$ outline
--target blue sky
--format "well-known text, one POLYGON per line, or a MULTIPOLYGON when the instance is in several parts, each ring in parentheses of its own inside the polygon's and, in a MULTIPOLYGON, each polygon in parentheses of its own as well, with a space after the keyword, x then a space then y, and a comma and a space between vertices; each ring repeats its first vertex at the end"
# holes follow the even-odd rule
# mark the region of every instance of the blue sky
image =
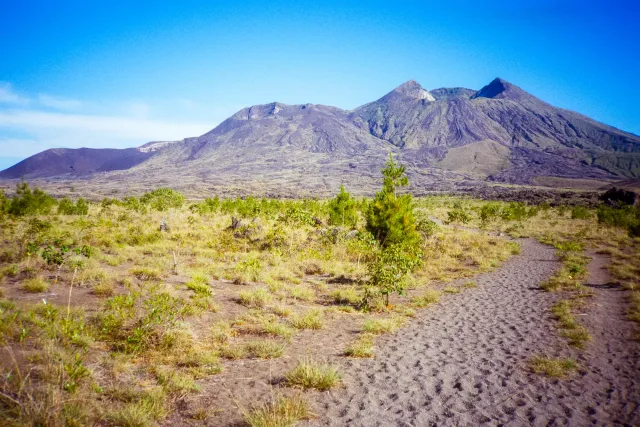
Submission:
POLYGON ((151 140, 171 140, 204 133, 244 106, 270 102, 329 104, 348 109, 376 99, 406 80, 415 79, 428 89, 461 86, 478 89, 498 75, 556 106, 572 109, 619 128, 640 134, 640 8, 632 1, 427 1, 412 2, 262 1, 99 2, 0 0, 0 168, 50 147, 134 147, 151 140))

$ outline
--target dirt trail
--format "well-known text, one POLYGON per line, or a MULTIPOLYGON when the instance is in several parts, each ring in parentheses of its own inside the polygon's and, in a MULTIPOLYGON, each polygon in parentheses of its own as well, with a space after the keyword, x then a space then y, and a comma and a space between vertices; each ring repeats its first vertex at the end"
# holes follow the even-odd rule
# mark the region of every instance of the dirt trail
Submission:
POLYGON ((530 239, 522 240, 522 253, 510 259, 498 270, 477 276, 478 287, 446 298, 439 304, 421 312, 416 320, 395 334, 377 342, 376 358, 372 360, 348 360, 344 362, 345 387, 341 390, 319 394, 315 400, 319 418, 304 425, 394 426, 465 425, 640 425, 640 388, 639 344, 628 339, 634 326, 624 318, 625 292, 608 285, 609 275, 603 268, 607 259, 594 253, 588 282, 596 293, 580 319, 595 337, 585 351, 571 349, 556 331, 548 310, 560 295, 541 291, 538 285, 551 276, 559 266, 554 249, 530 239), (528 372, 528 360, 535 354, 557 357, 574 357, 584 369, 568 380, 553 380, 528 372))

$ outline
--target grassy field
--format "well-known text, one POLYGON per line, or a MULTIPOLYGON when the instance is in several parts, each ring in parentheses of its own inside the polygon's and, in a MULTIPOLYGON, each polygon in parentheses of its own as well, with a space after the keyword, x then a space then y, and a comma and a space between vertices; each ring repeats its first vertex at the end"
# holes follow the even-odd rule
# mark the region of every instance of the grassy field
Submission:
MULTIPOLYGON (((455 294, 477 286, 471 279, 458 286, 450 282, 499 267, 502 262, 519 252, 519 245, 506 237, 533 237, 556 247, 564 266, 544 289, 566 293, 566 304, 554 308, 560 330, 574 345, 583 346, 589 339, 571 315, 572 307, 590 292, 582 285, 586 272, 586 251, 592 249, 611 255, 611 273, 631 292, 630 317, 640 323, 640 239, 629 237, 626 229, 598 223, 595 210, 542 206, 538 207, 447 197, 414 199, 414 211, 421 236, 420 250, 425 262, 408 276, 406 292, 392 295, 388 303, 381 297, 365 298, 370 288, 368 267, 374 256, 371 238, 365 231, 366 200, 358 200, 351 218, 332 219, 328 201, 306 200, 230 199, 167 203, 146 197, 89 203, 86 210, 65 206, 60 213, 17 215, 0 215, 0 336, 3 374, 0 386, 0 416, 11 425, 103 425, 144 426, 162 422, 184 400, 201 392, 209 379, 246 360, 291 357, 298 362, 277 386, 279 393, 256 402, 236 402, 248 425, 288 425, 313 416, 304 397, 307 389, 325 390, 341 386, 341 372, 323 361, 322 345, 336 345, 332 340, 339 328, 357 331, 341 350, 345 357, 374 357, 376 336, 398 330, 419 311, 439 302, 441 292, 455 294)), ((574 366, 539 359, 534 369, 561 377, 574 366)), ((189 422, 205 421, 221 408, 203 408, 192 413, 189 422)))

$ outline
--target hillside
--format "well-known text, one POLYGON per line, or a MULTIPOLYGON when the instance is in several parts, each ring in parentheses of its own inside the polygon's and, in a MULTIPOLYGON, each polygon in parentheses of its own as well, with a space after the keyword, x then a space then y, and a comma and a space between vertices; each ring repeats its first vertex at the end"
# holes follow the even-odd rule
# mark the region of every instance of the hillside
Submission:
POLYGON ((464 88, 443 88, 427 91, 414 81, 407 82, 377 100, 349 111, 329 106, 311 104, 289 105, 276 102, 244 108, 204 135, 183 140, 148 143, 137 149, 115 150, 83 149, 54 149, 37 154, 0 173, 0 179, 38 179, 60 185, 79 180, 98 192, 136 191, 165 184, 191 192, 251 193, 265 195, 318 195, 332 192, 342 182, 363 193, 372 192, 377 184, 380 168, 390 152, 407 165, 415 189, 454 190, 488 181, 512 184, 537 184, 548 182, 588 180, 593 187, 640 176, 640 137, 608 126, 574 112, 553 107, 516 86, 501 79, 496 79, 478 91, 464 88))

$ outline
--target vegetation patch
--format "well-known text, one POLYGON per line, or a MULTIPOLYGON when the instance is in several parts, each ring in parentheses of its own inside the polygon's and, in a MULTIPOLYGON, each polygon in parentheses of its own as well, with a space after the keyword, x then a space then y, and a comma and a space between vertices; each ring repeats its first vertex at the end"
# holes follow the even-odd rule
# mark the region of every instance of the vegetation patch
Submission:
POLYGON ((576 371, 579 367, 575 361, 569 358, 563 359, 557 359, 540 356, 535 356, 530 361, 530 366, 534 373, 545 375, 552 378, 564 378, 576 371))

